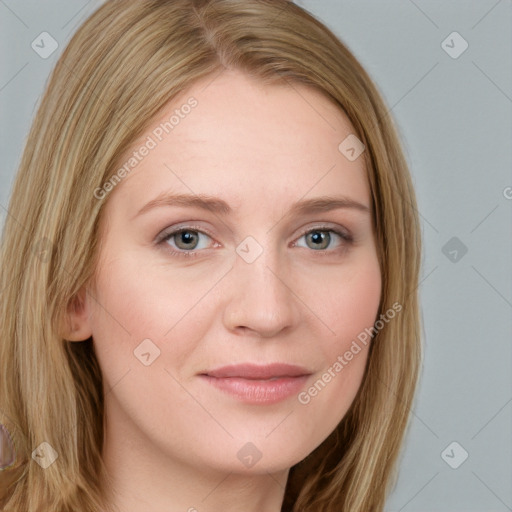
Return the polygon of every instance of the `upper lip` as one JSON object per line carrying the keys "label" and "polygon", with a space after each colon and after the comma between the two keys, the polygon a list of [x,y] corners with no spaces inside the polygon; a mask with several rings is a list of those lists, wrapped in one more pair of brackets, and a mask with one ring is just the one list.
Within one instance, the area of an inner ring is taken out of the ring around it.
{"label": "upper lip", "polygon": [[204,372],[201,374],[217,378],[224,378],[235,377],[249,379],[266,379],[280,377],[296,377],[308,375],[312,373],[303,367],[295,365],[283,363],[275,363],[264,365],[260,365],[249,363],[224,366]]}

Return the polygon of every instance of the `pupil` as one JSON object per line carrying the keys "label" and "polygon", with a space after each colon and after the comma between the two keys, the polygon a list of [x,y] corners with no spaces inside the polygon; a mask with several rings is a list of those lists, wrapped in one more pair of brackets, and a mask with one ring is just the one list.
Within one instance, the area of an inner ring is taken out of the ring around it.
{"label": "pupil", "polygon": [[181,239],[182,243],[186,244],[190,244],[194,242],[194,235],[191,234],[191,232],[186,231],[181,233]]}
{"label": "pupil", "polygon": [[328,233],[317,231],[319,232],[313,232],[311,235],[312,241],[316,244],[322,244],[323,241],[325,246],[325,241],[329,242],[330,236]]}

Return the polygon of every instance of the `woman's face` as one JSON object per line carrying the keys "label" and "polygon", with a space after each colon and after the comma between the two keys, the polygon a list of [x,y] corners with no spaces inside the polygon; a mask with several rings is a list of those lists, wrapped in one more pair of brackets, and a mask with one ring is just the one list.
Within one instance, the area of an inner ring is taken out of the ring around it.
{"label": "woman's face", "polygon": [[381,277],[371,223],[369,187],[363,158],[346,158],[355,152],[339,144],[354,132],[347,119],[325,96],[304,86],[264,86],[238,72],[231,71],[198,84],[170,103],[118,164],[130,169],[107,198],[101,228],[101,249],[94,290],[86,295],[85,312],[104,379],[107,442],[129,452],[137,464],[157,467],[157,463],[236,473],[264,473],[288,469],[308,455],[334,430],[352,403],[363,377],[369,347],[358,342],[359,352],[352,342],[376,320],[381,290]]}

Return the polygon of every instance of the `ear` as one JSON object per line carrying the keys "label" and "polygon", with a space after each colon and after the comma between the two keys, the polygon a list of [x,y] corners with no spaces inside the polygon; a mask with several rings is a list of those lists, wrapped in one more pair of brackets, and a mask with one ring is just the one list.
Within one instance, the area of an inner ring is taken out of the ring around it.
{"label": "ear", "polygon": [[88,303],[86,300],[86,290],[84,286],[70,301],[68,305],[64,320],[64,324],[61,330],[61,334],[63,338],[69,341],[84,341],[92,336],[92,330],[90,325],[89,316]]}

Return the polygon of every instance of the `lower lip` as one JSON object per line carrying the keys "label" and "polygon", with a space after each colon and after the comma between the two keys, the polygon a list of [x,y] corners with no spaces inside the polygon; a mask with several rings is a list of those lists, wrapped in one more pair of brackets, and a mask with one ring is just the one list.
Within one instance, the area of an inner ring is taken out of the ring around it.
{"label": "lower lip", "polygon": [[303,387],[309,376],[307,375],[295,377],[284,377],[273,380],[254,380],[235,377],[223,378],[218,378],[205,375],[200,375],[212,385],[226,393],[231,395],[245,403],[256,404],[273,404],[284,400],[298,393]]}

